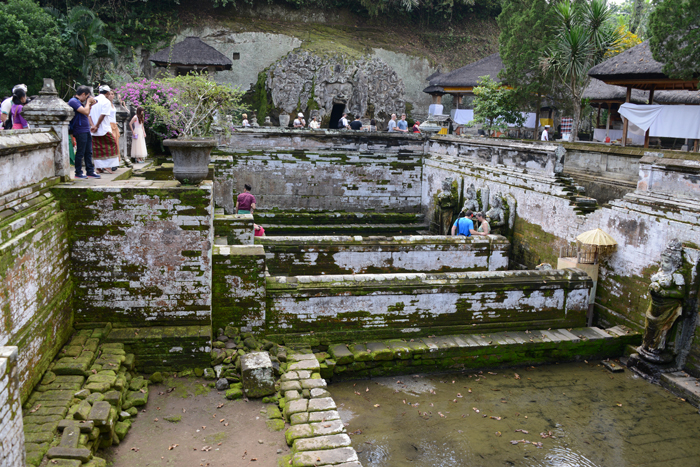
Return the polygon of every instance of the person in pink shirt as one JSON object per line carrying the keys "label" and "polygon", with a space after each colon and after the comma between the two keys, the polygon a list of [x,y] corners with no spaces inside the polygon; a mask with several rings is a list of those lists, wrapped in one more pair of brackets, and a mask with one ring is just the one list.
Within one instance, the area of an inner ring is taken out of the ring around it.
{"label": "person in pink shirt", "polygon": [[254,196],[250,192],[252,189],[251,185],[245,183],[244,188],[245,188],[244,192],[238,195],[236,205],[237,214],[252,214],[256,207],[256,200]]}
{"label": "person in pink shirt", "polygon": [[16,88],[13,92],[12,100],[13,106],[12,104],[10,115],[12,119],[13,124],[12,129],[25,129],[29,127],[28,122],[22,117],[21,113],[23,109],[23,105],[26,104],[27,100],[25,91],[21,88]]}

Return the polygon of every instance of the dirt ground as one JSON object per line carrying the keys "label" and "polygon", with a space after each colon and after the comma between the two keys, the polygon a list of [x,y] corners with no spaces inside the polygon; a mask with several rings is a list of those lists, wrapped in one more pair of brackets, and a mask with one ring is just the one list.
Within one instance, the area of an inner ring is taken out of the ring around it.
{"label": "dirt ground", "polygon": [[[140,411],[126,437],[119,446],[106,449],[97,455],[108,460],[108,465],[116,467],[155,466],[236,466],[277,467],[278,458],[291,452],[284,441],[284,431],[270,432],[266,425],[266,415],[260,412],[266,407],[260,400],[234,401],[225,400],[224,394],[206,386],[207,381],[193,378],[169,378],[163,384],[150,386],[148,405]],[[181,416],[180,422],[171,422],[164,418]]]}

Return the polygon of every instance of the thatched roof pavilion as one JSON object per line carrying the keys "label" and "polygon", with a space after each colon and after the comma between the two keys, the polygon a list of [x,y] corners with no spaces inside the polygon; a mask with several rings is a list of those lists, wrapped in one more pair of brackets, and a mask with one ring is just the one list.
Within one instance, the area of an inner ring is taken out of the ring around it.
{"label": "thatched roof pavilion", "polygon": [[654,96],[655,103],[671,105],[700,105],[700,91],[659,91]]}
{"label": "thatched roof pavilion", "polygon": [[491,55],[453,71],[445,74],[435,73],[428,77],[429,82],[429,86],[422,91],[429,94],[433,97],[433,102],[440,104],[442,94],[452,94],[458,106],[461,102],[462,96],[473,94],[473,88],[477,86],[479,78],[483,76],[490,76],[495,82],[502,82],[498,76],[499,72],[503,69],[503,63],[498,53]]}
{"label": "thatched roof pavilion", "polygon": [[[611,104],[615,103],[620,104],[625,102],[626,98],[626,88],[607,84],[602,81],[592,78],[589,85],[585,90],[582,97],[585,99],[590,99],[592,107],[598,107],[602,104],[605,109]],[[631,97],[631,102],[639,104],[645,104],[648,102],[649,92],[633,89]]]}
{"label": "thatched roof pavilion", "polygon": [[232,60],[225,56],[214,48],[202,41],[199,37],[193,36],[188,36],[182,41],[165,48],[150,56],[149,60],[153,62],[156,66],[169,68],[172,73],[177,75],[184,74],[194,70],[214,72],[213,71],[231,70],[232,66]]}
{"label": "thatched roof pavilion", "polygon": [[[664,64],[653,59],[648,40],[613,57],[590,69],[588,74],[593,78],[600,80],[609,85],[625,86],[626,90],[625,102],[632,102],[632,89],[649,90],[648,104],[654,103],[654,94],[656,90],[677,91],[692,91],[698,88],[700,73],[696,74],[694,78],[685,80],[671,78],[663,72]],[[622,145],[626,145],[628,121],[624,119]],[[645,147],[648,147],[648,131],[645,140]]]}

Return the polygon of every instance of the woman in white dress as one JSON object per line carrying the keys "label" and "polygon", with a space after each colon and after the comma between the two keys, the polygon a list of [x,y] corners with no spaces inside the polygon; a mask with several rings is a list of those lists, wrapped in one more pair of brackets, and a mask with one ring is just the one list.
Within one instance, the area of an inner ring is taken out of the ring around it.
{"label": "woman in white dress", "polygon": [[144,163],[147,156],[147,151],[145,139],[146,138],[144,123],[144,110],[140,105],[137,109],[136,114],[129,123],[132,130],[132,136],[133,138],[131,150],[131,157],[138,163]]}

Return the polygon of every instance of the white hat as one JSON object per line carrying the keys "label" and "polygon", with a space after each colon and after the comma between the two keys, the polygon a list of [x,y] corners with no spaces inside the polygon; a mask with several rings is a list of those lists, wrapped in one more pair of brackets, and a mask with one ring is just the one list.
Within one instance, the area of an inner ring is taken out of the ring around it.
{"label": "white hat", "polygon": [[12,93],[13,93],[18,89],[22,89],[26,94],[27,90],[27,86],[24,84],[18,84],[12,88]]}
{"label": "white hat", "polygon": [[304,116],[304,114],[300,112],[299,114],[298,112],[298,117],[303,118]]}
{"label": "white hat", "polygon": [[108,92],[112,90],[111,89],[108,85],[100,85],[98,89],[100,93],[104,92]]}
{"label": "white hat", "polygon": [[545,125],[545,128],[550,128],[550,125]]}

